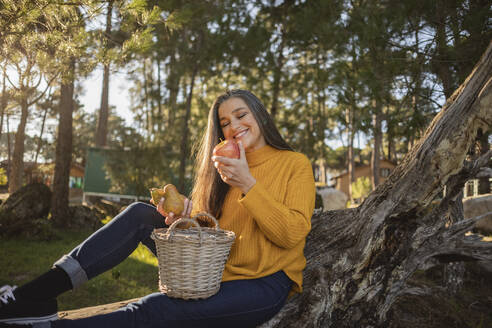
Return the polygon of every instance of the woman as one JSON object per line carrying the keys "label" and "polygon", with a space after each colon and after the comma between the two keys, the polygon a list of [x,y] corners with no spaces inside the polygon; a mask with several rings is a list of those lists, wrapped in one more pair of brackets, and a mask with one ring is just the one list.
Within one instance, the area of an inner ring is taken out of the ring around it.
{"label": "woman", "polygon": [[[304,155],[294,152],[282,138],[260,100],[249,91],[233,89],[218,97],[209,111],[207,131],[202,140],[198,158],[192,201],[186,200],[184,212],[179,216],[188,216],[192,211],[207,211],[218,218],[221,228],[234,231],[237,236],[225,266],[220,291],[208,299],[189,301],[170,298],[160,293],[151,294],[114,312],[82,319],[39,322],[56,318],[56,297],[120,263],[142,242],[155,254],[155,246],[149,235],[153,229],[164,226],[162,201],[155,207],[142,203],[134,203],[73,250],[56,262],[51,270],[33,281],[15,289],[7,287],[0,299],[0,322],[34,322],[33,327],[228,327],[254,327],[273,317],[282,307],[289,294],[302,291],[302,272],[306,263],[303,253],[306,236],[310,229],[310,218],[314,208],[315,192],[314,181],[310,162]],[[239,143],[240,159],[212,156],[212,150],[220,139],[234,139]],[[166,225],[174,222],[178,217],[171,214],[165,218]]]}

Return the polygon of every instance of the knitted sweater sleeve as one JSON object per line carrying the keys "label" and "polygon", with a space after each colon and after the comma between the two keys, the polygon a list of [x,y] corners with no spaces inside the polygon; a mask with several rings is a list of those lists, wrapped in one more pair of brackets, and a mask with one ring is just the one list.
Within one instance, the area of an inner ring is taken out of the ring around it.
{"label": "knitted sweater sleeve", "polygon": [[314,209],[315,195],[314,179],[310,161],[303,155],[295,159],[296,161],[287,175],[278,178],[288,179],[288,184],[284,202],[280,202],[274,199],[271,194],[261,183],[257,182],[239,202],[250,212],[260,229],[270,241],[280,247],[289,249],[294,247],[306,237],[311,228],[311,217]]}

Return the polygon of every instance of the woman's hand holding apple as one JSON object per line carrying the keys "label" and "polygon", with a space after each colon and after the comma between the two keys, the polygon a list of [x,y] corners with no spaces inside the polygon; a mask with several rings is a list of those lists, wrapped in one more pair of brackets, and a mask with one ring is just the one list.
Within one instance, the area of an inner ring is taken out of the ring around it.
{"label": "woman's hand holding apple", "polygon": [[212,161],[223,181],[230,185],[230,186],[237,187],[245,194],[255,185],[256,179],[251,175],[247,161],[244,147],[241,141],[238,142],[239,150],[239,159],[222,156],[218,156],[221,152],[214,152],[214,156],[212,156]]}

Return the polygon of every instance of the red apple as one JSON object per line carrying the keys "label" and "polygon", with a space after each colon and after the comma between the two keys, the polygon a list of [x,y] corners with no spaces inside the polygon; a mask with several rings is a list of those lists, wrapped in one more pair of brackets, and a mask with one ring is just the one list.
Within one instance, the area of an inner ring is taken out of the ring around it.
{"label": "red apple", "polygon": [[230,158],[234,158],[239,159],[240,157],[240,153],[238,144],[233,140],[225,140],[216,145],[213,151],[213,155],[218,156],[222,156]]}

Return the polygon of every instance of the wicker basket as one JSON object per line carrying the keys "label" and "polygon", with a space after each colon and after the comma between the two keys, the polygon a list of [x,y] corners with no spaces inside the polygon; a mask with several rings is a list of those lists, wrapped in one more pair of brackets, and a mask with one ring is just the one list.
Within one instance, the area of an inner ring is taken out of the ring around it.
{"label": "wicker basket", "polygon": [[[159,290],[171,297],[186,299],[197,299],[209,297],[217,293],[219,289],[226,260],[235,237],[234,232],[220,229],[217,220],[212,216],[206,213],[199,213],[191,219],[182,218],[176,221],[168,228],[154,229],[151,238],[155,241],[157,253],[159,272]],[[208,216],[215,224],[215,228],[201,227],[195,219],[202,216]],[[177,225],[183,222],[188,222],[196,225],[186,229],[175,229]]]}

